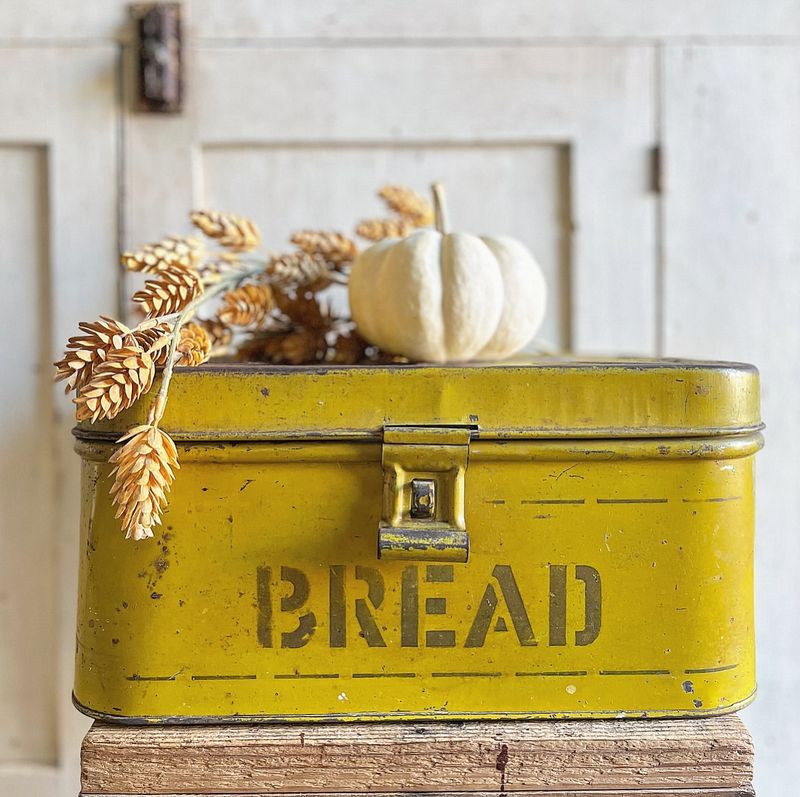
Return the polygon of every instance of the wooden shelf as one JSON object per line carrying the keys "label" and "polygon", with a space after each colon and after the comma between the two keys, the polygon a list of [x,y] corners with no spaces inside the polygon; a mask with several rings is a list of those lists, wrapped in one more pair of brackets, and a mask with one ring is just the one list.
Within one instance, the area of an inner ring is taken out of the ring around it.
{"label": "wooden shelf", "polygon": [[193,795],[338,794],[454,794],[485,795],[505,792],[580,797],[618,797],[641,794],[656,797],[744,797],[752,794],[753,747],[748,733],[739,717],[733,716],[695,720],[633,720],[309,725],[173,726],[129,727],[95,723],[82,744],[82,797],[98,795]]}

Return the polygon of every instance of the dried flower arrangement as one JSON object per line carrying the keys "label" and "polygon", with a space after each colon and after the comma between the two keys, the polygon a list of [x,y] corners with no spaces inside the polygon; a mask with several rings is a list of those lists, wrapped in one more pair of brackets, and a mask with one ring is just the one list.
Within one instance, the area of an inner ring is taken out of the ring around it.
{"label": "dried flower arrangement", "polygon": [[[291,236],[295,250],[265,257],[255,254],[262,238],[254,222],[231,213],[201,210],[190,213],[191,223],[206,237],[170,237],[122,255],[121,262],[128,270],[152,276],[132,298],[145,318],[132,328],[108,316],[78,325],[83,334],[69,338],[63,358],[56,363],[56,381],[65,380],[67,393],[75,391],[76,416],[81,422],[111,419],[149,392],[158,367],[163,368],[159,390],[151,401],[146,424],[132,428],[118,441],[121,445],[110,458],[114,479],[111,495],[126,538],[138,540],[153,536],[153,528],[159,524],[179,462],[175,442],[160,428],[174,368],[199,365],[216,356],[281,364],[384,362],[396,359],[365,344],[349,319],[336,317],[320,292],[334,283],[346,284],[350,265],[359,251],[356,242],[339,232],[304,230]],[[433,208],[421,195],[403,186],[385,186],[378,193],[394,215],[360,222],[355,233],[370,241],[402,236],[433,222]]]}

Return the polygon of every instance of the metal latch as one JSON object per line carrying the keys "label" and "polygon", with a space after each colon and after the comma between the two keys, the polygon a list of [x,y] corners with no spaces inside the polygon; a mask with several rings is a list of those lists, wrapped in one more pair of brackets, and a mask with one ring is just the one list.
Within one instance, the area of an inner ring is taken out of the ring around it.
{"label": "metal latch", "polygon": [[466,562],[469,554],[469,539],[465,524],[464,507],[465,475],[469,457],[470,428],[465,427],[385,427],[382,456],[384,480],[382,518],[378,530],[378,558],[433,561]]}

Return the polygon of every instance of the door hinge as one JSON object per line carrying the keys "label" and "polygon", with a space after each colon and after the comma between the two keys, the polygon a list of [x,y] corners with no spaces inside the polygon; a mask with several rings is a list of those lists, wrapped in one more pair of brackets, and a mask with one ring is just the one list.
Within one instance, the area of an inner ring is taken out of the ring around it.
{"label": "door hinge", "polygon": [[664,168],[663,147],[659,143],[650,148],[650,192],[660,194],[664,192]]}
{"label": "door hinge", "polygon": [[135,22],[138,42],[136,71],[138,81],[136,106],[138,110],[153,113],[177,113],[182,110],[184,89],[183,70],[183,39],[181,7],[179,3],[143,3],[130,6]]}

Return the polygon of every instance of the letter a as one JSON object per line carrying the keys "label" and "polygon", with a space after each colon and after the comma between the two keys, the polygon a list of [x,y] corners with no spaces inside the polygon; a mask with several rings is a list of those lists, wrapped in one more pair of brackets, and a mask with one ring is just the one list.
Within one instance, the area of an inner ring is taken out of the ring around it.
{"label": "letter a", "polygon": [[[537,644],[529,618],[510,565],[496,565],[492,574],[499,584],[502,596],[508,609],[520,645],[533,647]],[[465,647],[482,647],[498,606],[498,597],[493,585],[489,583],[479,604],[478,610],[465,642]],[[495,630],[505,629],[505,624],[495,627]]]}

